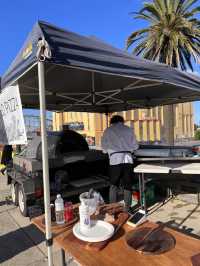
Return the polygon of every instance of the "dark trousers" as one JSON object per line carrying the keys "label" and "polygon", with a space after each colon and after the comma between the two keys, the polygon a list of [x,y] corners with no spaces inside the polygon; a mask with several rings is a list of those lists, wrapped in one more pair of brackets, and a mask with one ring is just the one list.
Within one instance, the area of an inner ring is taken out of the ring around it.
{"label": "dark trousers", "polygon": [[128,209],[131,207],[132,198],[132,194],[133,174],[133,164],[119,164],[117,165],[111,165],[110,168],[110,182],[111,184],[109,193],[109,197],[110,203],[118,202],[117,201],[117,196],[119,189],[120,186],[122,186],[124,190],[124,196],[125,208]]}
{"label": "dark trousers", "polygon": [[[117,197],[119,189],[117,186],[111,185],[109,191],[109,201],[110,203],[114,203],[117,202]],[[133,191],[129,190],[124,189],[124,196],[125,208],[126,212],[131,206],[132,200],[132,192]]]}

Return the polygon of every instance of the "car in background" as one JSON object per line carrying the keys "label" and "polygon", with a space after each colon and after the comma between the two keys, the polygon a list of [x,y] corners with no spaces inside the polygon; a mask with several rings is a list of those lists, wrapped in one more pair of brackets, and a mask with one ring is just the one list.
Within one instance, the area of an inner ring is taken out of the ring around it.
{"label": "car in background", "polygon": [[192,146],[192,149],[194,153],[196,156],[200,156],[200,143],[198,144],[196,144]]}

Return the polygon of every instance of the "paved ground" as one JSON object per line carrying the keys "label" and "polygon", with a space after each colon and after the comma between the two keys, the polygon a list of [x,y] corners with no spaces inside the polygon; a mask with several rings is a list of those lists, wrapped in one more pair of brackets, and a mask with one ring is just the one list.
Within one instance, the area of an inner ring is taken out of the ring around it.
{"label": "paved ground", "polygon": [[[46,248],[44,242],[44,235],[38,231],[35,226],[31,225],[29,219],[21,216],[17,208],[6,203],[5,198],[9,193],[9,188],[6,186],[4,178],[0,177],[0,265],[5,266],[43,266],[47,265]],[[178,229],[194,237],[200,237],[200,228],[199,224],[200,216],[200,207],[194,204],[186,203],[176,198],[170,200],[165,204],[156,204],[150,208],[150,214],[149,219],[156,222],[160,221],[166,223],[170,226]],[[55,266],[61,265],[60,263],[61,259],[58,247],[54,246],[53,250]],[[78,264],[72,260],[68,265],[72,266]],[[70,260],[69,256],[66,260]]]}
{"label": "paved ground", "polygon": [[162,205],[161,203],[159,204],[154,205],[150,210],[150,220],[154,221],[155,222],[163,222],[167,224],[168,226],[176,229],[184,233],[200,239],[200,228],[199,224],[200,218],[200,206],[196,204],[192,204],[178,199],[180,198],[176,198],[169,200],[166,204]]}
{"label": "paved ground", "polygon": [[[5,183],[5,179],[0,175],[0,265],[5,266],[43,266],[47,265],[47,256],[46,249],[44,241],[44,235],[37,230],[34,225],[31,224],[29,218],[22,217],[17,208],[12,205],[6,204],[5,197],[9,195],[9,187]],[[58,247],[54,246],[53,251],[54,258],[54,262],[55,266],[61,265],[61,259],[60,252]],[[70,266],[77,265],[75,262],[69,264]],[[69,256],[66,260],[70,260]]]}

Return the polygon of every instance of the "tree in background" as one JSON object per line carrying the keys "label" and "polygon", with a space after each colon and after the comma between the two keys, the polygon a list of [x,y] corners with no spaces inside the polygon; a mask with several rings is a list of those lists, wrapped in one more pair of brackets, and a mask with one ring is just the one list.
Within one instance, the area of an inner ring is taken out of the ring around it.
{"label": "tree in background", "polygon": [[195,132],[195,138],[196,140],[200,140],[200,129],[197,129]]}
{"label": "tree in background", "polygon": [[194,126],[194,130],[196,131],[200,126],[199,125],[195,123]]}
{"label": "tree in background", "polygon": [[144,7],[139,12],[135,13],[135,18],[144,20],[148,22],[150,26],[134,32],[128,37],[126,44],[128,48],[134,45],[133,53],[136,55],[140,55],[144,58],[167,64],[173,67],[177,67],[183,70],[189,69],[193,70],[192,61],[198,62],[200,57],[200,21],[195,17],[200,11],[200,6],[194,8],[194,4],[198,2],[198,0],[151,0],[153,1],[144,3]]}

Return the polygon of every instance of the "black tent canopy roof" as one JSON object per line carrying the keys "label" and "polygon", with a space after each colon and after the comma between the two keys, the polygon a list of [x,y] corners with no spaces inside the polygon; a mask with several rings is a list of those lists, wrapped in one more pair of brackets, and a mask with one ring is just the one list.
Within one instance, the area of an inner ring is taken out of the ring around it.
{"label": "black tent canopy roof", "polygon": [[151,107],[188,101],[192,101],[200,99],[200,78],[189,73],[183,72],[165,65],[142,59],[133,56],[126,52],[111,46],[97,39],[83,36],[62,29],[48,23],[39,21],[35,24],[24,45],[7,71],[3,76],[1,82],[2,88],[17,82],[19,85],[23,107],[28,108],[39,108],[38,82],[37,63],[37,45],[39,39],[45,39],[50,47],[52,55],[50,59],[45,59],[46,105],[48,110],[61,111],[77,111],[98,112],[105,113],[126,110],[141,107]]}

